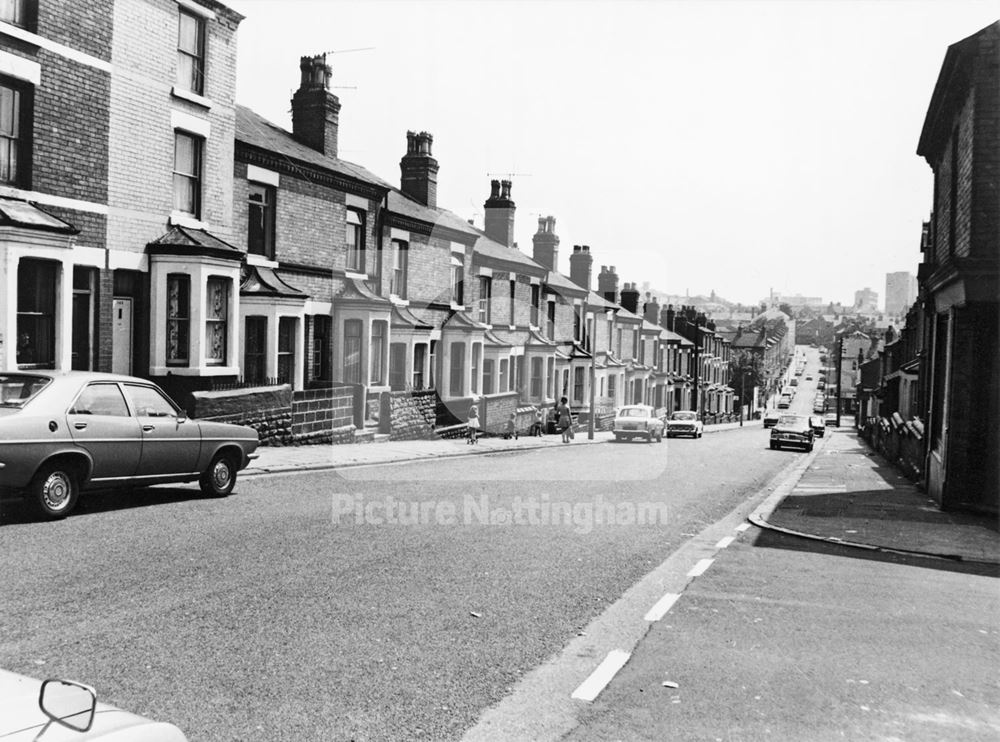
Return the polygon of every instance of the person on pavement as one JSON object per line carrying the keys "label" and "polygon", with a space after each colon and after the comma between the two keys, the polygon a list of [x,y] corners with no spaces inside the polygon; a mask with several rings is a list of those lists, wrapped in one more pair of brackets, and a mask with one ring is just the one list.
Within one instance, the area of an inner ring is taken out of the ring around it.
{"label": "person on pavement", "polygon": [[468,411],[468,437],[467,444],[476,444],[478,441],[478,435],[480,427],[480,423],[478,415],[478,409],[474,399]]}
{"label": "person on pavement", "polygon": [[573,436],[572,426],[573,422],[573,418],[572,413],[569,407],[567,398],[564,395],[560,400],[557,410],[557,424],[560,430],[562,437],[562,442],[569,443]]}

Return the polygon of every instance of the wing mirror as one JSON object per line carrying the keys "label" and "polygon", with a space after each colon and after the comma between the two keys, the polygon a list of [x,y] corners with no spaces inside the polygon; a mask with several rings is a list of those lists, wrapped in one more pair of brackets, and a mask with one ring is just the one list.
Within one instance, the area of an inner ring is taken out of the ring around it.
{"label": "wing mirror", "polygon": [[78,732],[87,732],[93,723],[96,706],[96,691],[91,687],[72,681],[57,679],[47,679],[42,684],[39,696],[39,708],[49,719]]}

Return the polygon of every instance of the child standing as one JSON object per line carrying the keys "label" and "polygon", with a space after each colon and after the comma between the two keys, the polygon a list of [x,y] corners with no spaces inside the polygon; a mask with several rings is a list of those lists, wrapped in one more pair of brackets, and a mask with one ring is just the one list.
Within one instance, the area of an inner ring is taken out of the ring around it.
{"label": "child standing", "polygon": [[509,418],[506,424],[506,429],[504,435],[505,439],[518,439],[518,435],[516,427],[516,416],[513,412],[509,417]]}
{"label": "child standing", "polygon": [[469,445],[478,443],[478,432],[480,428],[477,406],[473,400],[468,412],[468,438],[467,442]]}
{"label": "child standing", "polygon": [[544,416],[541,408],[535,407],[534,421],[531,428],[530,434],[539,437],[543,436],[543,422]]}

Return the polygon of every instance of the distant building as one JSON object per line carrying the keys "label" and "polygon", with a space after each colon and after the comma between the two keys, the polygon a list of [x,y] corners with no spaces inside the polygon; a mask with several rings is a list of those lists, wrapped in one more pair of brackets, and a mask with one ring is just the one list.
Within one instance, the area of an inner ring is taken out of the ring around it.
{"label": "distant building", "polygon": [[917,284],[916,277],[911,273],[905,271],[886,273],[885,296],[885,314],[892,316],[904,315],[915,299],[917,294]]}
{"label": "distant building", "polygon": [[878,313],[878,293],[872,290],[868,286],[863,289],[855,292],[855,296],[853,308],[857,313],[872,314]]}

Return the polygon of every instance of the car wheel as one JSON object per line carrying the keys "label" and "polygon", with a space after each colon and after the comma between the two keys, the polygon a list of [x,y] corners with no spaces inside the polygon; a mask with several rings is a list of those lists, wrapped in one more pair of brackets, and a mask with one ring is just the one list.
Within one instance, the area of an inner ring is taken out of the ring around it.
{"label": "car wheel", "polygon": [[78,474],[72,467],[56,463],[43,466],[30,484],[30,496],[32,505],[38,514],[47,519],[60,519],[65,517],[75,508],[79,494]]}
{"label": "car wheel", "polygon": [[806,452],[812,452],[813,450],[813,444],[809,444],[806,448]]}
{"label": "car wheel", "polygon": [[218,497],[224,497],[230,494],[236,482],[237,470],[230,456],[223,454],[217,454],[201,477],[199,481],[202,492],[208,495]]}
{"label": "car wheel", "polygon": [[615,434],[615,441],[617,442],[621,442],[623,437],[621,435],[617,434]]}
{"label": "car wheel", "polygon": [[774,442],[770,442],[770,449],[772,450],[776,450],[780,447],[779,446],[778,444]]}

